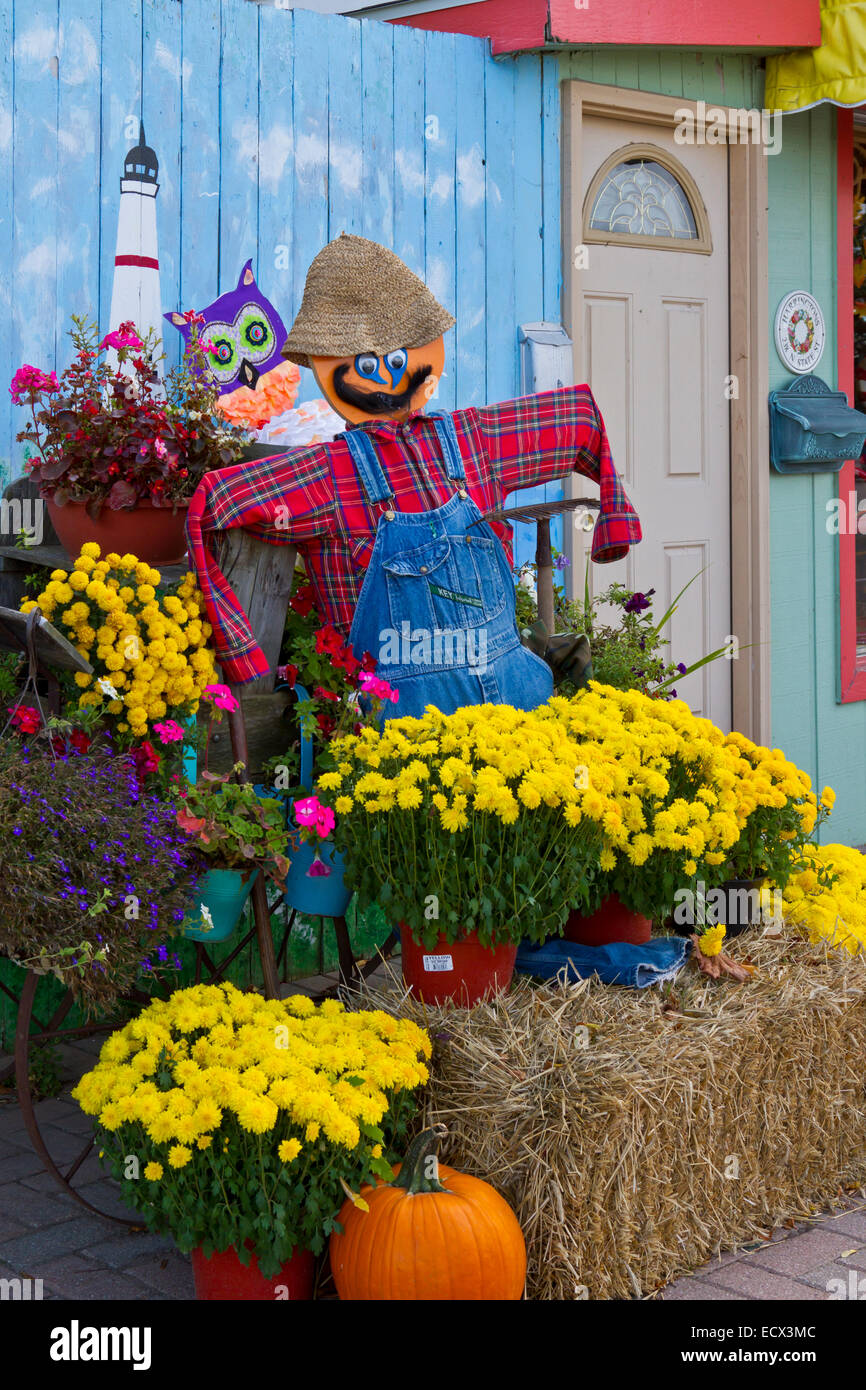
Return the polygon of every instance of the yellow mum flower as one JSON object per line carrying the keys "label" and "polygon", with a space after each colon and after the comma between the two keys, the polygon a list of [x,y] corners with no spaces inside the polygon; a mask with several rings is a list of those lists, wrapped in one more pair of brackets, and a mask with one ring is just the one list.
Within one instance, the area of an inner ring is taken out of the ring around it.
{"label": "yellow mum flower", "polygon": [[144,1172],[144,1176],[147,1180],[154,1181],[158,1181],[164,1176],[164,1170],[162,1164],[156,1161],[150,1161],[145,1167]]}
{"label": "yellow mum flower", "polygon": [[190,1148],[182,1144],[175,1144],[170,1149],[168,1155],[169,1164],[174,1168],[179,1169],[187,1165],[190,1161],[192,1157],[192,1152]]}
{"label": "yellow mum flower", "polygon": [[302,1146],[296,1138],[290,1138],[282,1141],[278,1147],[278,1156],[281,1162],[288,1164],[294,1161],[302,1150]]}
{"label": "yellow mum flower", "polygon": [[720,953],[726,932],[726,928],[722,923],[705,930],[699,937],[700,952],[705,956],[713,956]]}

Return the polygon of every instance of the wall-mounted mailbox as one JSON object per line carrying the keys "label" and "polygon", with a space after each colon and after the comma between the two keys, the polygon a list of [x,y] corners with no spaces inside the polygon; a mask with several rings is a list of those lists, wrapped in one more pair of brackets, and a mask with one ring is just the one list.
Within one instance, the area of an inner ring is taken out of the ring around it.
{"label": "wall-mounted mailbox", "polygon": [[832,391],[824,381],[813,375],[803,375],[788,388],[770,392],[770,455],[773,466],[781,473],[839,472],[847,459],[860,457],[866,438],[866,415],[849,406],[844,392]]}
{"label": "wall-mounted mailbox", "polygon": [[573,382],[572,342],[561,325],[548,322],[522,324],[519,329],[521,380],[521,394],[532,394],[556,389]]}

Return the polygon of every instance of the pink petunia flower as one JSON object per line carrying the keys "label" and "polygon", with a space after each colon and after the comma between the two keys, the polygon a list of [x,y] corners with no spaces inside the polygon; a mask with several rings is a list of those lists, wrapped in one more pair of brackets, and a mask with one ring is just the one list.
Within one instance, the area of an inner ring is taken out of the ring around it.
{"label": "pink petunia flower", "polygon": [[331,876],[331,868],[323,862],[316,856],[305,875],[312,878],[319,877],[327,877]]}

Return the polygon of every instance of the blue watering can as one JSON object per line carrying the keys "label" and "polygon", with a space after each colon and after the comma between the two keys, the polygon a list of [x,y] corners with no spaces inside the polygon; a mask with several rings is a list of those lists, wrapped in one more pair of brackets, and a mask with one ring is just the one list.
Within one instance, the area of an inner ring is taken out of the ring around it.
{"label": "blue watering can", "polygon": [[[309,872],[315,858],[314,846],[300,840],[300,829],[294,821],[293,813],[294,801],[288,800],[288,821],[290,836],[288,853],[292,863],[286,881],[285,901],[287,906],[309,916],[339,917],[344,915],[352,895],[343,882],[344,860],[328,842],[320,842],[319,858],[331,871],[328,877],[310,877]],[[301,730],[301,757],[300,782],[305,789],[312,789],[313,769],[313,748],[311,735]],[[294,688],[300,701],[310,698],[304,687],[296,684]]]}

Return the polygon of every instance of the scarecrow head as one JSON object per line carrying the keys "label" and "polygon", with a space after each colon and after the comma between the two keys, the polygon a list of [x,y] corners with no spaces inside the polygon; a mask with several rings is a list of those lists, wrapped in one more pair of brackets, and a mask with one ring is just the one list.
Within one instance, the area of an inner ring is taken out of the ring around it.
{"label": "scarecrow head", "polygon": [[351,424],[373,419],[401,419],[424,406],[435,392],[444,364],[443,334],[455,321],[418,277],[390,250],[365,238],[343,234],[319,253],[308,270],[302,304],[281,354],[289,360],[312,369],[320,389],[334,410]]}

